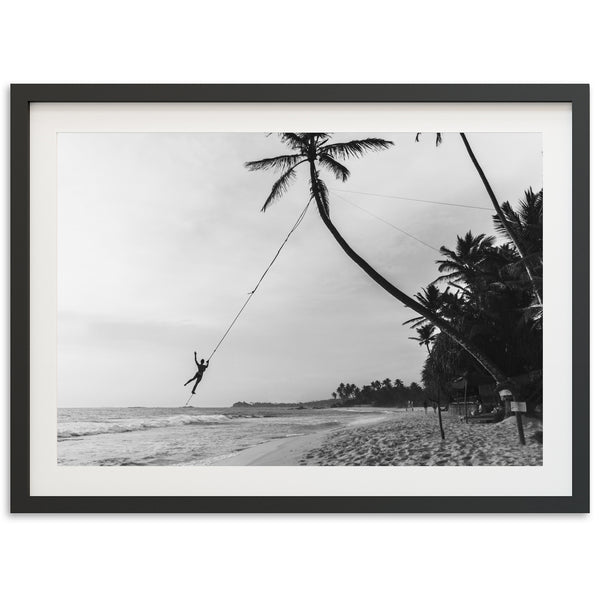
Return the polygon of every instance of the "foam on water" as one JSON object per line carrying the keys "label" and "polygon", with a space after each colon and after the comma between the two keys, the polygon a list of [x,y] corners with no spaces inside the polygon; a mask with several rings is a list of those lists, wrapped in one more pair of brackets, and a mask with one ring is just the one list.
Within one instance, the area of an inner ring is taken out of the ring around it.
{"label": "foam on water", "polygon": [[293,407],[247,407],[222,408],[144,407],[112,408],[59,408],[57,415],[57,458],[60,465],[128,466],[209,465],[223,457],[233,455],[247,448],[272,440],[308,434],[319,430],[336,428],[343,424],[367,416],[339,409],[297,410]]}
{"label": "foam on water", "polygon": [[220,423],[228,421],[236,417],[222,414],[210,414],[208,415],[178,415],[156,418],[149,418],[119,419],[103,422],[87,421],[58,423],[57,438],[61,440],[75,437],[113,433],[121,433],[156,428],[189,425],[198,425],[210,423]]}

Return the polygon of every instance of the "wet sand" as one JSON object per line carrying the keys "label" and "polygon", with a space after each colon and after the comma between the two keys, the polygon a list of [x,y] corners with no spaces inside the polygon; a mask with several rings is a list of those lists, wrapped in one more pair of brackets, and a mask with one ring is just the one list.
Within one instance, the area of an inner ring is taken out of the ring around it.
{"label": "wet sand", "polygon": [[273,440],[247,449],[233,456],[211,463],[215,466],[292,466],[301,464],[303,457],[313,449],[321,446],[332,433],[340,431],[346,431],[363,426],[369,426],[396,418],[396,412],[390,411],[375,414],[369,409],[370,414],[360,415],[361,410],[357,409],[357,418],[346,425],[310,434]]}

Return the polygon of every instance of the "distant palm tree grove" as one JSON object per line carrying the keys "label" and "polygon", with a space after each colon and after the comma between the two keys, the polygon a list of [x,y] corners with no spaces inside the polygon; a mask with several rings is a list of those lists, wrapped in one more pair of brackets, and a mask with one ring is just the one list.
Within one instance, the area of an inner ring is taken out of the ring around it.
{"label": "distant palm tree grove", "polygon": [[387,378],[381,381],[376,380],[360,388],[353,384],[347,384],[341,383],[332,395],[335,407],[362,405],[401,407],[405,408],[419,406],[426,407],[430,404],[428,397],[423,388],[414,382],[407,386],[399,379],[391,380]]}

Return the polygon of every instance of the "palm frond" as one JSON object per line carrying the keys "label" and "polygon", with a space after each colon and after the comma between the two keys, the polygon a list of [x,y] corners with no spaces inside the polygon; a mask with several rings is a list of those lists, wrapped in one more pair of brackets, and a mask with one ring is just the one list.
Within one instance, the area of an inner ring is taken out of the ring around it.
{"label": "palm frond", "polygon": [[435,261],[438,266],[438,271],[441,272],[453,271],[457,271],[463,268],[463,265],[456,261],[452,260],[437,260]]}
{"label": "palm frond", "polygon": [[384,150],[393,145],[394,142],[378,138],[367,138],[362,140],[354,140],[347,142],[329,144],[322,147],[322,150],[331,156],[340,159],[356,158],[362,156],[365,152],[372,151],[377,151]]}
{"label": "palm frond", "polygon": [[[521,228],[520,218],[509,203],[506,202],[501,205],[501,209],[504,217],[508,223],[511,230],[511,232],[518,232]],[[498,214],[494,214],[493,217],[494,227],[496,231],[506,239],[511,240],[511,238],[507,231],[504,223]]]}
{"label": "palm frond", "polygon": [[303,147],[305,143],[305,138],[306,134],[298,133],[286,132],[288,133],[280,133],[279,135],[280,139],[294,149],[299,149]]}
{"label": "palm frond", "polygon": [[263,213],[277,199],[282,196],[296,177],[295,166],[293,166],[287,171],[275,182],[267,199],[261,210]]}
{"label": "palm frond", "polygon": [[276,169],[284,170],[296,166],[304,157],[300,154],[295,154],[293,155],[283,155],[244,163],[244,165],[248,170],[252,171]]}
{"label": "palm frond", "polygon": [[541,266],[542,255],[539,251],[528,255],[521,259],[520,258],[510,262],[503,266],[500,270],[501,274],[505,270],[508,272],[516,272],[521,269],[526,265],[533,269]]}
{"label": "palm frond", "polygon": [[436,278],[433,283],[453,283],[458,280],[462,280],[462,274],[456,271],[445,275],[442,275]]}
{"label": "palm frond", "polygon": [[[438,132],[436,134],[436,140],[435,144],[437,148],[443,141],[442,133]],[[420,137],[422,134],[422,132],[418,132],[415,138],[415,142],[419,142],[420,141]]]}
{"label": "palm frond", "polygon": [[458,262],[459,259],[457,253],[443,245],[442,245],[439,250],[440,254],[449,258],[453,260],[454,261]]}
{"label": "palm frond", "polygon": [[543,305],[535,303],[532,303],[531,305],[523,309],[522,310],[523,316],[526,321],[530,323],[531,329],[536,330],[542,330],[543,314]]}
{"label": "palm frond", "polygon": [[410,326],[412,328],[423,323],[427,321],[424,317],[418,316],[419,317],[415,317],[403,322],[402,325],[413,324],[415,324]]}
{"label": "palm frond", "polygon": [[516,209],[506,202],[501,206],[502,214],[508,223],[509,233],[498,215],[493,216],[495,229],[505,238],[514,242],[513,236],[527,254],[534,252],[541,252],[543,233],[542,229],[543,217],[543,189],[536,193],[529,187],[525,192]]}
{"label": "palm frond", "polygon": [[324,144],[331,138],[331,134],[330,133],[326,133],[322,132],[324,133],[314,133],[310,134],[317,143],[317,147],[321,147]]}
{"label": "palm frond", "polygon": [[319,153],[319,160],[322,165],[334,174],[336,178],[342,180],[344,183],[350,175],[350,171],[343,165],[332,158],[332,157],[325,153]]}

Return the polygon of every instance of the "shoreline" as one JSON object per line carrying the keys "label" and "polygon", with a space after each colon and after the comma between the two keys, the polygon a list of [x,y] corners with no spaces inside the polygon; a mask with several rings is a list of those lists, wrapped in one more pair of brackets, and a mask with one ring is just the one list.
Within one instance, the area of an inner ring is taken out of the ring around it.
{"label": "shoreline", "polygon": [[364,416],[344,425],[305,435],[271,440],[244,450],[232,456],[213,462],[212,466],[539,466],[543,465],[542,423],[534,419],[527,419],[525,423],[526,447],[519,444],[514,416],[495,424],[467,424],[456,417],[444,418],[445,440],[441,440],[436,416],[419,411],[409,412],[392,409],[375,415]]}
{"label": "shoreline", "polygon": [[[379,424],[397,419],[398,410],[390,409],[376,415],[364,416],[344,425],[333,427],[317,432],[285,438],[270,440],[243,450],[236,454],[210,463],[210,466],[301,466],[300,462],[306,454],[321,447],[331,434],[347,431],[361,427]],[[362,411],[356,411],[358,415]]]}

